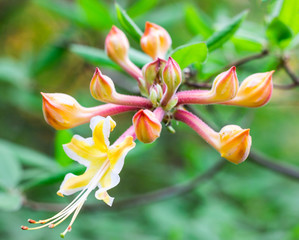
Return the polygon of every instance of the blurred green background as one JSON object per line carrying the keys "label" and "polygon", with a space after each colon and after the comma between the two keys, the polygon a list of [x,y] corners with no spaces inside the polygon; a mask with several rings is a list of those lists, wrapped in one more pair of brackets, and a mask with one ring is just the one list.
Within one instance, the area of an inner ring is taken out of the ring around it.
{"label": "blurred green background", "polygon": [[[27,218],[42,219],[52,216],[56,210],[70,202],[73,197],[59,198],[55,194],[66,172],[80,173],[85,169],[68,159],[62,150],[61,144],[68,142],[75,132],[87,138],[91,133],[87,124],[67,131],[55,131],[43,120],[41,92],[62,92],[73,96],[84,106],[94,106],[98,104],[89,94],[89,84],[96,65],[115,81],[119,91],[126,93],[133,93],[137,89],[134,80],[119,70],[104,54],[104,39],[113,24],[123,29],[117,18],[113,1],[87,0],[1,0],[0,5],[0,112],[0,239],[57,239],[68,223],[64,223],[53,230],[47,229],[25,232],[20,229],[20,225],[26,225]],[[241,239],[286,240],[299,239],[299,182],[257,165],[250,159],[238,166],[228,163],[215,175],[194,189],[180,196],[173,196],[161,201],[154,201],[138,206],[133,204],[117,208],[117,202],[141,194],[177,184],[185,183],[209,170],[219,159],[219,155],[188,127],[174,122],[175,136],[164,128],[159,140],[149,145],[137,143],[137,147],[127,156],[119,185],[110,191],[115,198],[115,209],[95,200],[92,193],[67,238],[72,239],[90,239],[195,240]],[[238,77],[241,81],[248,75],[277,69],[273,79],[275,84],[290,84],[292,79],[281,68],[281,59],[287,59],[290,68],[299,76],[298,58],[299,30],[299,3],[295,0],[256,0],[244,1],[230,0],[190,1],[143,0],[133,1],[125,0],[118,3],[143,31],[146,20],[162,25],[170,34],[175,48],[190,42],[207,41],[210,52],[205,62],[192,64],[192,69],[197,71],[196,81],[201,82],[205,81],[228,65],[248,56],[259,54],[264,48],[270,52],[267,56],[247,63],[237,68]],[[275,89],[271,101],[267,106],[257,109],[246,109],[224,106],[199,106],[194,109],[216,130],[227,124],[237,124],[244,128],[250,127],[253,140],[252,149],[277,163],[290,166],[293,170],[299,169],[299,89],[286,90]],[[113,117],[119,124],[111,138],[115,139],[130,125],[133,113]],[[139,51],[132,51],[132,60],[140,66],[149,59],[140,52],[139,44],[128,34],[131,46]],[[196,51],[190,58],[196,59]]]}

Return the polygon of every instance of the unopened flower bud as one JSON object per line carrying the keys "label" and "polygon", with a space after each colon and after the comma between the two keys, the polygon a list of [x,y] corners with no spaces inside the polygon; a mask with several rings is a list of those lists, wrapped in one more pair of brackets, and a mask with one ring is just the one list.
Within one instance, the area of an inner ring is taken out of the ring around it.
{"label": "unopened flower bud", "polygon": [[100,70],[97,67],[90,84],[90,91],[93,97],[98,100],[101,101],[120,105],[133,106],[143,108],[151,108],[152,104],[149,99],[143,97],[120,94],[116,92],[114,84],[112,80],[107,76],[102,74]]}
{"label": "unopened flower bud", "polygon": [[251,137],[249,134],[250,129],[243,129],[240,127],[236,125],[228,125],[224,127],[223,127],[219,133],[220,140],[219,151],[222,157],[225,158],[231,162],[238,164],[244,161],[248,156],[250,151],[251,143]]}
{"label": "unopened flower bud", "polygon": [[150,95],[149,97],[151,101],[152,102],[154,107],[157,107],[160,103],[161,99],[163,95],[163,91],[161,86],[158,84],[154,84],[150,89]]}
{"label": "unopened flower bud", "polygon": [[272,75],[275,71],[269,71],[271,72],[261,73],[257,73],[249,76],[244,80],[240,86],[236,96],[235,98],[223,104],[242,106],[247,107],[259,107],[265,105],[270,99],[272,94],[273,86],[272,79]]}
{"label": "unopened flower bud", "polygon": [[145,143],[151,143],[155,141],[160,135],[161,129],[161,124],[159,120],[155,115],[154,113],[148,110],[140,110],[134,115],[133,120],[133,124],[134,126],[137,139]]}
{"label": "unopened flower bud", "polygon": [[129,44],[128,40],[125,34],[119,29],[117,27],[113,26],[106,38],[105,43],[105,49],[107,54],[110,59],[117,63],[124,62],[122,61],[127,61],[128,56]]}
{"label": "unopened flower bud", "polygon": [[118,64],[133,77],[136,79],[139,85],[142,85],[142,73],[140,69],[133,63],[130,60],[128,56],[129,46],[130,48],[129,43],[127,38],[125,34],[119,29],[117,27],[113,26],[111,30],[107,36],[105,42],[105,49],[107,54],[109,58]]}
{"label": "unopened flower bud", "polygon": [[160,58],[164,58],[166,54],[172,43],[171,38],[166,30],[160,26],[149,22],[146,22],[145,29],[145,31],[140,41],[142,50],[154,59],[158,57]]}
{"label": "unopened flower bud", "polygon": [[162,73],[164,68],[166,64],[166,61],[162,59],[158,58],[156,60],[145,65],[142,69],[143,78],[146,84],[147,89],[151,89],[149,88],[154,84],[161,84],[162,82]]}
{"label": "unopened flower bud", "polygon": [[97,67],[96,69],[90,84],[90,91],[92,96],[96,99],[100,101],[106,102],[110,102],[114,100],[116,93],[115,87],[113,81],[107,76],[102,74],[100,70]]}
{"label": "unopened flower bud", "polygon": [[47,123],[53,127],[58,130],[66,129],[74,127],[85,122],[87,113],[83,107],[72,97],[66,94],[56,93],[41,93],[43,97],[43,111],[44,117]]}
{"label": "unopened flower bud", "polygon": [[215,79],[213,83],[212,88],[210,92],[212,95],[213,100],[218,101],[226,101],[231,99],[235,97],[237,93],[238,89],[238,79],[236,73],[236,69],[233,65],[229,70],[218,75]]}
{"label": "unopened flower bud", "polygon": [[181,70],[179,66],[175,61],[173,58],[169,57],[168,61],[167,62],[163,71],[163,81],[166,86],[166,88],[162,101],[162,106],[167,106],[168,102],[172,99],[176,92],[182,81]]}

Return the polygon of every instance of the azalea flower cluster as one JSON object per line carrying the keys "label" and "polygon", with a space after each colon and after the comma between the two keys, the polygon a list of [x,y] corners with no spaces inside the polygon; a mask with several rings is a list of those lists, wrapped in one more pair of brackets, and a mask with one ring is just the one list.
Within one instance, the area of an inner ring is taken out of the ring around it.
{"label": "azalea flower cluster", "polygon": [[[21,227],[25,230],[36,229],[47,226],[52,228],[58,225],[73,213],[70,224],[62,234],[62,237],[69,231],[77,215],[90,192],[97,187],[99,188],[95,194],[96,198],[102,200],[110,206],[113,200],[106,191],[117,185],[119,181],[119,174],[124,163],[124,157],[135,145],[134,141],[137,139],[144,143],[150,143],[156,140],[160,135],[163,121],[168,122],[172,119],[186,123],[209,144],[219,152],[222,157],[236,164],[243,162],[249,155],[251,144],[251,137],[248,129],[243,129],[236,125],[225,125],[218,133],[196,116],[183,107],[187,104],[215,104],[232,105],[246,107],[260,107],[268,102],[272,93],[272,77],[273,71],[264,73],[257,73],[249,76],[239,85],[235,66],[217,76],[209,90],[200,90],[178,91],[183,80],[182,71],[174,59],[166,56],[171,46],[171,38],[166,30],[155,24],[147,22],[140,43],[142,50],[154,60],[140,69],[130,60],[128,55],[129,45],[128,39],[121,30],[114,25],[106,38],[105,47],[107,55],[137,81],[141,96],[134,96],[117,93],[112,79],[105,75],[97,67],[90,83],[90,91],[92,96],[105,104],[90,108],[83,107],[71,96],[59,93],[42,93],[43,99],[43,110],[45,121],[57,130],[71,128],[89,122],[94,137],[85,139],[77,135],[73,137],[70,143],[64,145],[64,150],[69,157],[87,167],[85,173],[79,176],[67,174],[58,192],[59,196],[68,195],[81,191],[77,197],[64,209],[53,217],[46,220],[36,221],[29,219],[30,223],[43,225],[35,228]],[[113,145],[109,145],[109,132],[115,127],[115,123],[110,116],[130,111],[137,111],[133,117],[131,127],[121,135]]]}

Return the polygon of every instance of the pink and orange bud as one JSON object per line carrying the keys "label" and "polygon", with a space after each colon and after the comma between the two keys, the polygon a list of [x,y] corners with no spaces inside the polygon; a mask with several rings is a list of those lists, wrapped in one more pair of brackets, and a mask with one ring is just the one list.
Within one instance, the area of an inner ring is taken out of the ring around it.
{"label": "pink and orange bud", "polygon": [[210,92],[211,95],[212,93],[212,98],[217,101],[226,101],[234,98],[236,95],[238,91],[238,84],[239,86],[238,79],[236,73],[236,67],[232,66],[229,70],[218,75],[215,79],[213,83],[212,88]]}
{"label": "pink and orange bud", "polygon": [[97,67],[90,84],[90,91],[92,96],[96,99],[100,101],[116,104],[126,106],[133,106],[141,108],[151,108],[152,104],[150,100],[149,99],[137,96],[126,95],[117,93],[113,82],[109,77],[101,73],[101,72]]}
{"label": "pink and orange bud", "polygon": [[106,38],[105,43],[105,49],[107,54],[110,59],[117,63],[127,61],[128,57],[129,43],[127,38],[125,34],[119,29],[115,26],[113,26]]}
{"label": "pink and orange bud", "polygon": [[142,50],[147,54],[153,58],[154,60],[159,57],[160,58],[164,58],[167,52],[170,47],[172,42],[171,38],[166,30],[160,26],[146,21],[145,30],[140,42]]}
{"label": "pink and orange bud", "polygon": [[140,69],[133,63],[130,60],[128,56],[129,46],[130,48],[129,43],[127,38],[125,34],[119,29],[117,27],[113,26],[111,30],[107,36],[105,42],[105,49],[107,54],[109,58],[118,64],[134,78],[135,78],[140,86],[144,85],[143,84],[142,73]]}
{"label": "pink and orange bud", "polygon": [[155,141],[160,135],[161,129],[161,124],[159,120],[155,115],[154,113],[148,110],[143,110],[141,109],[134,115],[133,120],[133,124],[134,126],[137,139],[144,143],[151,143]]}
{"label": "pink and orange bud", "polygon": [[162,59],[158,58],[156,60],[145,65],[142,69],[142,74],[148,88],[148,89],[154,84],[161,84],[162,82],[162,73],[166,64],[166,61]]}
{"label": "pink and orange bud", "polygon": [[182,81],[181,69],[180,68],[173,58],[169,57],[168,61],[167,62],[163,71],[163,81],[166,87],[166,88],[162,101],[162,106],[167,106],[171,101],[176,92]]}
{"label": "pink and orange bud", "polygon": [[114,100],[116,93],[117,95],[113,81],[107,76],[101,73],[101,72],[98,67],[96,69],[90,84],[90,91],[92,96],[96,99],[100,101],[107,102],[113,102],[113,98]]}
{"label": "pink and orange bud", "polygon": [[250,129],[243,129],[240,127],[236,125],[228,125],[224,127],[223,127],[219,133],[220,143],[218,151],[219,151],[222,157],[236,164],[238,164],[244,161],[245,161],[249,154],[251,145],[251,137],[249,134]]}
{"label": "pink and orange bud", "polygon": [[56,129],[59,130],[71,128],[83,123],[86,119],[86,115],[85,108],[80,105],[74,98],[66,94],[56,93],[41,93],[43,97],[43,111],[44,117],[47,123]]}
{"label": "pink and orange bud", "polygon": [[272,93],[273,88],[272,77],[274,71],[269,71],[271,72],[261,73],[257,73],[249,76],[244,80],[240,86],[236,96],[235,98],[229,101],[224,103],[224,104],[241,106],[248,107],[259,107],[265,105],[270,100]]}

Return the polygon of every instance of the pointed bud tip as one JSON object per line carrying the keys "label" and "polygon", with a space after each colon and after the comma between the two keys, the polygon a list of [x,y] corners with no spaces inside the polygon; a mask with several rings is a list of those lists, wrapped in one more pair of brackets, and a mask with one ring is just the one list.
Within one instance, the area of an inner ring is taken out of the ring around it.
{"label": "pointed bud tip", "polygon": [[101,74],[101,72],[99,68],[97,67],[96,66],[95,73],[96,74],[102,75]]}
{"label": "pointed bud tip", "polygon": [[157,25],[148,21],[146,21],[145,26],[145,32],[150,30],[151,28],[156,26]]}
{"label": "pointed bud tip", "polygon": [[236,67],[234,66],[233,66],[228,70],[232,71],[236,71]]}
{"label": "pointed bud tip", "polygon": [[40,93],[42,96],[43,100],[47,100],[48,102],[49,98],[48,100],[49,97],[47,93],[41,92]]}
{"label": "pointed bud tip", "polygon": [[117,33],[115,32],[119,31],[119,27],[118,29],[114,24],[111,29],[112,32]]}

